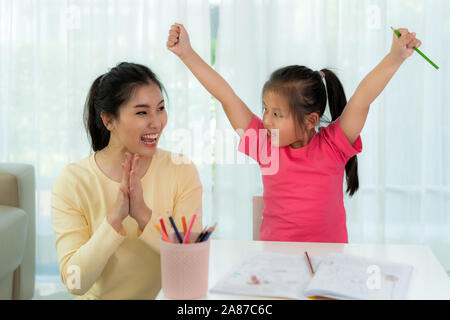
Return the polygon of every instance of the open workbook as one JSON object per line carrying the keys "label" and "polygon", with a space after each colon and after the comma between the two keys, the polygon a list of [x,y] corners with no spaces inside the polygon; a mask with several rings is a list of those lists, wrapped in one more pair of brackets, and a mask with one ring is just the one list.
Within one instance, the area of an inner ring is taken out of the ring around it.
{"label": "open workbook", "polygon": [[406,299],[413,266],[371,259],[338,253],[331,253],[324,257],[311,256],[311,262],[315,273],[313,277],[308,263],[304,255],[300,254],[296,255],[267,252],[249,252],[235,267],[209,291],[213,292],[268,297],[274,297],[298,299],[305,299],[311,296],[318,296],[342,299],[366,299],[373,300]]}

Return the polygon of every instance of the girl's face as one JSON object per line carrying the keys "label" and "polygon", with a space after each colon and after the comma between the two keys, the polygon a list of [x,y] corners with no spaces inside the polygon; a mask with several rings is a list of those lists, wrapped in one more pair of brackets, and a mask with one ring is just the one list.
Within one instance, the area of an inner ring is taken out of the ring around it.
{"label": "girl's face", "polygon": [[119,110],[119,115],[118,119],[111,119],[114,130],[111,130],[111,137],[110,144],[113,143],[133,154],[137,153],[144,157],[152,157],[156,150],[158,142],[163,130],[167,123],[167,113],[165,109],[164,99],[158,86],[153,84],[137,86],[130,98]]}
{"label": "girl's face", "polygon": [[297,118],[290,111],[287,100],[282,96],[268,89],[263,96],[263,121],[264,127],[268,130],[268,134],[271,138],[272,145],[280,147],[290,146],[295,149],[301,148],[309,143],[313,136],[320,117],[317,113],[313,112],[305,117],[305,126],[303,127],[298,124]]}
{"label": "girl's face", "polygon": [[263,93],[263,121],[264,127],[268,130],[268,134],[271,138],[272,145],[279,147],[291,145],[295,147],[300,139],[299,134],[301,130],[297,124],[297,120],[292,116],[286,99],[280,95],[272,91],[269,90]]}

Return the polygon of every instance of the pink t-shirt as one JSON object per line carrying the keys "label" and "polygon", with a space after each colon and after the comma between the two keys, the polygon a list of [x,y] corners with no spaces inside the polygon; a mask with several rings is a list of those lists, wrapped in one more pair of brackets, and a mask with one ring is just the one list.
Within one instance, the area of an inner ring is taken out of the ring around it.
{"label": "pink t-shirt", "polygon": [[263,199],[265,207],[262,213],[263,218],[260,230],[260,240],[271,241],[348,243],[348,237],[346,223],[346,215],[343,200],[343,180],[345,172],[345,166],[349,159],[362,151],[362,144],[360,136],[352,146],[345,136],[337,120],[332,122],[326,127],[321,127],[307,146],[297,149],[273,146],[260,118],[255,115],[248,129],[239,144],[238,150],[254,159],[260,165],[264,189]]}

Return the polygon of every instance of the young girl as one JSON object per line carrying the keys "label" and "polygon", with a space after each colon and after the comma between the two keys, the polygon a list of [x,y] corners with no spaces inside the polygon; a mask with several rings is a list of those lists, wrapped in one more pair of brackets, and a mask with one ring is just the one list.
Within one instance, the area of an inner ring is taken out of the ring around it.
{"label": "young girl", "polygon": [[[262,120],[252,113],[235,93],[225,80],[201,59],[191,47],[188,35],[182,24],[174,24],[170,29],[167,44],[167,48],[179,57],[209,92],[220,101],[231,124],[235,130],[244,130],[239,147],[240,151],[255,159],[263,170],[267,164],[262,154],[278,154],[275,173],[263,174],[264,193],[263,198],[265,206],[260,231],[260,240],[271,241],[327,242],[348,243],[346,217],[343,199],[343,175],[346,171],[347,191],[352,196],[359,188],[356,155],[362,151],[360,133],[365,123],[370,106],[405,60],[413,54],[413,47],[419,47],[422,43],[415,37],[415,33],[409,33],[407,29],[399,29],[401,37],[394,36],[391,51],[363,80],[348,103],[341,83],[335,74],[329,70],[313,71],[303,66],[288,66],[275,71],[264,86],[262,94],[263,100],[263,116]],[[332,120],[326,128],[315,129],[324,113],[328,101]],[[251,145],[256,145],[258,153],[251,152]],[[254,131],[266,130],[267,134],[262,135]]]}

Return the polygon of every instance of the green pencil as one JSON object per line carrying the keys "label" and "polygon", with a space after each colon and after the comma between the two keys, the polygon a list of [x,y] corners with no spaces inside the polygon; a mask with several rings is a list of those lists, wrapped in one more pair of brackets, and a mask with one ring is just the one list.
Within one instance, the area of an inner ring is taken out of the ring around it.
{"label": "green pencil", "polygon": [[[413,47],[414,50],[418,53],[434,67],[438,70],[439,70],[439,67],[434,63],[424,54],[417,48]],[[401,37],[401,33],[397,30],[391,27],[391,28],[395,33],[398,37]]]}

